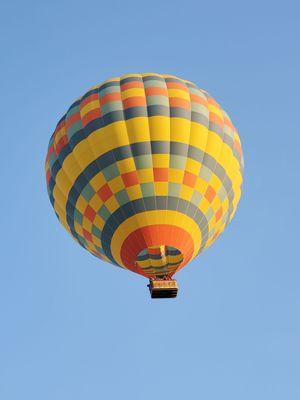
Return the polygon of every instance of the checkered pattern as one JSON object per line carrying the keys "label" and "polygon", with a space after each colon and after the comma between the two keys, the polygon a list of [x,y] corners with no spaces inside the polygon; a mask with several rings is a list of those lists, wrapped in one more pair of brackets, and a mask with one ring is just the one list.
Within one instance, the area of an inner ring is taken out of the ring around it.
{"label": "checkered pattern", "polygon": [[[243,156],[239,137],[227,114],[209,94],[190,82],[173,76],[148,73],[126,75],[120,78],[114,78],[92,88],[74,103],[59,122],[50,140],[46,161],[46,178],[50,200],[60,221],[80,244],[99,258],[148,277],[152,277],[175,273],[203,250],[214,242],[233,217],[240,197],[243,171]],[[168,249],[179,253],[166,256]],[[155,262],[151,254],[157,251]]]}

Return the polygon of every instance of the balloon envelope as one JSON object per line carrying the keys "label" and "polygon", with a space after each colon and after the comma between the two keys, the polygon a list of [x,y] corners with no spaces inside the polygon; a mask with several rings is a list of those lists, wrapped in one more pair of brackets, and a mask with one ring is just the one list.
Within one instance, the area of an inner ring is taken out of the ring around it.
{"label": "balloon envelope", "polygon": [[46,177],[49,196],[57,216],[68,232],[85,248],[100,259],[148,277],[171,276],[214,242],[233,217],[240,197],[243,171],[243,157],[239,136],[228,115],[208,93],[189,81],[169,75],[147,73],[143,74],[130,74],[108,80],[92,88],[74,102],[59,122],[50,140],[46,161]]}

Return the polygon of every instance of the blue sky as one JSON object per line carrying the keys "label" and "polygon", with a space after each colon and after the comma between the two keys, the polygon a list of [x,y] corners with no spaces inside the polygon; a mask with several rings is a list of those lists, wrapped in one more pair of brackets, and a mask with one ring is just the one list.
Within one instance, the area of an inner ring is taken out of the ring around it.
{"label": "blue sky", "polygon": [[[3,1],[0,6],[1,80],[1,189],[0,346],[0,398],[5,400],[34,399],[52,400],[111,399],[148,399],[169,397],[173,399],[292,400],[300,398],[299,243],[299,128],[300,50],[299,6],[297,2],[251,1],[246,2],[158,1],[28,1]],[[215,245],[179,273],[180,295],[175,301],[150,301],[143,278],[103,263],[88,254],[70,238],[57,221],[47,196],[44,178],[44,161],[48,141],[56,123],[74,99],[91,86],[110,77],[130,72],[150,71],[174,74],[193,81],[214,95],[231,116],[240,133],[245,155],[245,182],[242,200],[234,220]]]}

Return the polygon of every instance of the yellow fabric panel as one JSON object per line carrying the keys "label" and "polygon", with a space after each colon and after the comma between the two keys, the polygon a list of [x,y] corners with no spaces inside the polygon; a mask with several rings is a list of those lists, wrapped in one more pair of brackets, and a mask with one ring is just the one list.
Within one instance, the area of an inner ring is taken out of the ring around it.
{"label": "yellow fabric panel", "polygon": [[96,246],[101,247],[101,241],[97,236],[93,235],[92,236],[93,242]]}
{"label": "yellow fabric panel", "polygon": [[144,269],[145,268],[147,268],[151,266],[151,260],[149,259],[145,259],[147,260],[139,261],[138,263],[140,267]]}
{"label": "yellow fabric panel", "polygon": [[241,194],[241,190],[242,189],[238,188],[237,187],[235,197],[233,201],[234,213],[236,210],[236,208],[238,203],[240,199]]}
{"label": "yellow fabric panel", "polygon": [[148,119],[147,117],[135,117],[137,118],[132,118],[127,120],[126,123],[127,131],[127,135],[129,143],[144,142],[146,142],[150,140],[150,135]]}
{"label": "yellow fabric panel", "polygon": [[89,182],[90,186],[91,185],[95,192],[97,192],[102,186],[106,184],[106,180],[105,177],[102,172],[100,172],[94,176]]}
{"label": "yellow fabric panel", "polygon": [[210,206],[210,204],[208,200],[204,197],[202,197],[202,198],[198,206],[198,207],[202,212],[204,215],[207,214],[208,209]]}
{"label": "yellow fabric panel", "polygon": [[96,109],[99,109],[100,104],[99,100],[93,100],[88,103],[83,107],[80,109],[80,113],[81,117],[83,117],[89,112]]}
{"label": "yellow fabric panel", "polygon": [[105,222],[97,213],[94,220],[94,224],[100,231],[104,228]]}
{"label": "yellow fabric panel", "polygon": [[209,183],[210,185],[211,186],[212,186],[216,193],[217,191],[218,193],[218,191],[222,185],[222,183],[218,177],[216,176],[218,175],[213,174]]}
{"label": "yellow fabric panel", "polygon": [[170,168],[169,171],[169,182],[180,183],[182,183],[184,174],[184,171],[182,170],[177,169],[173,168]]}
{"label": "yellow fabric panel", "polygon": [[190,101],[190,95],[188,91],[178,89],[168,88],[168,94],[169,98],[180,98],[185,100]]}
{"label": "yellow fabric panel", "polygon": [[[160,267],[164,264],[162,264],[162,260],[160,259],[151,259],[151,266],[156,267]],[[168,260],[164,259],[165,263],[167,263],[167,261]],[[140,262],[139,263],[140,265]]]}
{"label": "yellow fabric panel", "polygon": [[184,143],[189,144],[190,142],[190,134],[191,122],[185,119],[181,118],[174,118],[174,117],[170,119],[171,132],[170,130],[170,140],[173,141],[177,141],[181,143]]}
{"label": "yellow fabric panel", "polygon": [[170,255],[166,256],[167,262],[168,263],[177,263],[179,264],[182,260],[182,256],[181,254],[177,256],[172,256]]}
{"label": "yellow fabric panel", "polygon": [[221,205],[221,201],[217,195],[216,195],[214,199],[211,204],[211,208],[215,211],[213,212],[216,213],[220,207]]}
{"label": "yellow fabric panel", "polygon": [[133,185],[135,186],[128,187],[127,186],[126,191],[130,200],[132,201],[143,197],[142,194],[141,190],[140,185]]}
{"label": "yellow fabric panel", "polygon": [[103,202],[98,195],[99,194],[95,194],[91,199],[89,202],[89,205],[96,211],[98,211],[103,204]]}
{"label": "yellow fabric panel", "polygon": [[152,158],[153,168],[167,168],[169,167],[169,163],[170,155],[168,154],[152,154]]}
{"label": "yellow fabric panel", "polygon": [[143,88],[131,88],[123,91],[121,91],[121,95],[122,99],[123,100],[127,99],[131,97],[145,97],[145,92]]}
{"label": "yellow fabric panel", "polygon": [[78,210],[79,211],[83,214],[84,214],[86,208],[88,204],[88,203],[84,198],[82,195],[80,195],[76,203],[76,207]]}
{"label": "yellow fabric panel", "polygon": [[109,186],[112,191],[114,194],[118,192],[124,188],[124,184],[122,179],[121,176],[117,176],[117,177],[109,181]]}
{"label": "yellow fabric panel", "polygon": [[[74,176],[76,173],[76,177],[79,175],[81,170],[79,165],[75,162],[72,154],[65,159],[64,165],[67,161],[67,165],[71,168],[61,168],[58,172],[56,176],[56,183],[53,192],[53,196],[55,201],[54,206],[55,208],[57,202],[59,202],[61,208],[65,211],[65,208],[69,191],[73,185],[74,181],[75,181]],[[65,169],[67,172],[66,174]]]}
{"label": "yellow fabric panel", "polygon": [[[70,153],[63,162],[62,167],[58,172],[56,176],[56,184],[60,185],[60,186],[65,188],[66,194],[68,193],[68,189],[73,185],[75,181],[78,176],[82,171],[82,169],[75,158],[73,153]],[[67,176],[67,181],[65,176]]]}
{"label": "yellow fabric panel", "polygon": [[195,190],[196,190],[200,193],[204,194],[206,192],[208,185],[208,183],[200,177],[197,177],[196,183],[195,186]]}
{"label": "yellow fabric panel", "polygon": [[222,203],[222,207],[224,211],[224,212],[228,209],[229,205],[229,200],[227,196],[224,201]]}
{"label": "yellow fabric panel", "polygon": [[134,158],[126,158],[126,159],[119,161],[116,162],[116,163],[118,167],[118,171],[119,169],[120,174],[131,172],[136,170],[135,161],[134,163]]}
{"label": "yellow fabric panel", "polygon": [[221,107],[218,107],[210,103],[208,103],[207,107],[210,112],[215,114],[223,121],[224,121],[224,117],[221,109],[219,108]]}
{"label": "yellow fabric panel", "polygon": [[151,141],[170,141],[170,118],[165,116],[153,116],[148,118],[149,127],[151,134]]}
{"label": "yellow fabric panel", "polygon": [[158,196],[167,196],[168,194],[168,182],[154,182],[154,186],[155,194]]}
{"label": "yellow fabric panel", "polygon": [[57,145],[62,137],[66,133],[65,126],[61,126],[63,127],[59,130],[57,132],[54,139],[54,147],[55,149]]}
{"label": "yellow fabric panel", "polygon": [[242,177],[240,167],[238,162],[236,158],[234,157],[231,164],[230,168],[229,168],[231,176],[233,177],[232,180],[233,184],[238,186],[239,187],[241,186],[242,182]]}
{"label": "yellow fabric panel", "polygon": [[59,186],[57,185],[56,184],[53,190],[53,196],[55,200],[54,206],[55,210],[57,205],[58,207],[59,205],[60,209],[64,209],[64,204],[65,204],[67,200],[63,191],[61,191]]}
{"label": "yellow fabric panel", "polygon": [[153,182],[154,179],[153,174],[153,169],[151,168],[146,168],[148,169],[144,169],[138,170],[139,181],[140,183],[144,183]]}
{"label": "yellow fabric panel", "polygon": [[188,186],[184,185],[182,185],[180,193],[180,198],[185,199],[185,200],[190,201],[191,198],[194,192],[194,189]]}
{"label": "yellow fabric panel", "polygon": [[190,137],[189,141],[190,145],[195,147],[203,151],[205,151],[207,141],[208,133],[208,129],[204,126],[195,122],[191,122]]}
{"label": "yellow fabric panel", "polygon": [[82,223],[82,227],[89,232],[91,232],[92,228],[92,224],[93,225],[91,221],[88,218],[84,217],[83,218]]}
{"label": "yellow fabric panel", "polygon": [[209,131],[209,133],[205,151],[210,155],[216,160],[218,160],[221,150],[223,147],[223,142],[219,136],[215,133],[211,131]]}
{"label": "yellow fabric panel", "polygon": [[111,214],[116,210],[118,209],[120,205],[119,204],[114,196],[111,197],[107,200],[105,201],[105,205],[107,209],[108,209]]}
{"label": "yellow fabric panel", "polygon": [[[95,154],[95,158],[117,147],[129,144],[127,133],[126,125],[124,121],[120,121],[111,124],[111,125],[102,128],[92,133],[87,139],[90,145],[94,150]],[[81,141],[75,148],[81,146]]]}
{"label": "yellow fabric panel", "polygon": [[[234,156],[233,155],[231,149],[227,146],[223,146],[222,151],[219,156],[218,159],[219,164],[224,168],[228,175],[228,171],[233,161]],[[232,180],[232,175],[231,178]]]}
{"label": "yellow fabric panel", "polygon": [[82,225],[81,225],[75,221],[74,224],[75,230],[79,235],[83,237],[83,229]]}
{"label": "yellow fabric panel", "polygon": [[190,158],[187,158],[185,168],[186,171],[198,176],[201,167],[201,163],[200,162]]}

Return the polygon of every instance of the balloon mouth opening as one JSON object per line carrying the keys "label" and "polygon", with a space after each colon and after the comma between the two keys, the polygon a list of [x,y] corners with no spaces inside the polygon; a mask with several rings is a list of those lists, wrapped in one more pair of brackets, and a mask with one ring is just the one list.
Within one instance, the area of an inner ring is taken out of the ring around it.
{"label": "balloon mouth opening", "polygon": [[180,250],[174,247],[165,245],[160,245],[158,246],[151,246],[146,248],[139,252],[136,261],[136,266],[149,276],[158,277],[172,276],[176,271],[182,262],[184,257]]}

